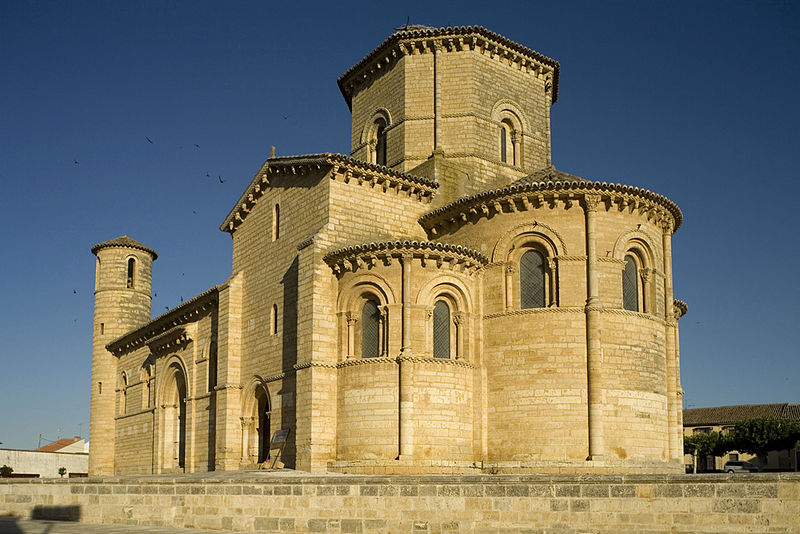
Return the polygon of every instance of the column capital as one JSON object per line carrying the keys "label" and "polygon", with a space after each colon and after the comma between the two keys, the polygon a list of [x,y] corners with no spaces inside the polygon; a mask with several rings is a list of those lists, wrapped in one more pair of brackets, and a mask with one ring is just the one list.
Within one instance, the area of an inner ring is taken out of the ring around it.
{"label": "column capital", "polygon": [[600,195],[594,194],[585,194],[583,198],[584,204],[586,211],[591,212],[595,212],[601,200]]}

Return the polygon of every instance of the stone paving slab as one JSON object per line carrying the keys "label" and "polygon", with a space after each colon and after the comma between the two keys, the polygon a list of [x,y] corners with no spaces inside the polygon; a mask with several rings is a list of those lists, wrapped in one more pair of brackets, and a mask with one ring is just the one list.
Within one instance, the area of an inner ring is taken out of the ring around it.
{"label": "stone paving slab", "polygon": [[218,530],[183,529],[167,527],[153,527],[107,524],[94,524],[77,522],[59,521],[31,520],[15,518],[0,517],[0,534],[221,534]]}

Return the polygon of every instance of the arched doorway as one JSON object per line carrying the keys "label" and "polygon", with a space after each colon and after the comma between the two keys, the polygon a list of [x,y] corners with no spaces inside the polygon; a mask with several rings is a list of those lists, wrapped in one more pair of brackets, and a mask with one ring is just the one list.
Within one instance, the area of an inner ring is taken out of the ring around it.
{"label": "arched doorway", "polygon": [[162,438],[163,453],[162,458],[162,469],[166,471],[179,470],[186,470],[186,447],[187,437],[186,433],[187,411],[186,397],[187,387],[185,374],[179,363],[173,362],[167,369],[163,399]]}
{"label": "arched doorway", "polygon": [[261,463],[269,459],[270,434],[270,405],[268,393],[263,385],[259,385],[255,391],[255,404],[257,412],[255,419],[257,426],[258,453],[257,462]]}

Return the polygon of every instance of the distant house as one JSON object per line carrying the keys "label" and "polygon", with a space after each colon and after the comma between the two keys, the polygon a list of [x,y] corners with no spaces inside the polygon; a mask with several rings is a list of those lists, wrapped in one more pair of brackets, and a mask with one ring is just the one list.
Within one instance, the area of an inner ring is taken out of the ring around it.
{"label": "distant house", "polygon": [[[800,404],[779,403],[771,404],[738,405],[704,408],[688,409],[683,411],[684,437],[699,433],[722,432],[727,432],[734,428],[736,423],[746,419],[761,418],[800,420]],[[722,470],[727,461],[748,461],[758,466],[760,470],[775,471],[800,471],[800,448],[796,447],[789,451],[773,451],[769,453],[765,464],[751,454],[733,451],[722,457],[709,456],[700,460],[697,471],[713,471]],[[686,463],[692,463],[691,455],[686,455]]]}
{"label": "distant house", "polygon": [[88,442],[78,436],[73,438],[63,438],[33,450],[0,449],[0,465],[7,465],[13,468],[13,475],[29,475],[44,478],[51,478],[60,477],[58,472],[61,467],[66,468],[66,476],[85,476],[88,472]]}
{"label": "distant house", "polygon": [[88,443],[83,438],[77,437],[72,438],[63,438],[35,449],[38,452],[54,452],[71,453],[88,452]]}

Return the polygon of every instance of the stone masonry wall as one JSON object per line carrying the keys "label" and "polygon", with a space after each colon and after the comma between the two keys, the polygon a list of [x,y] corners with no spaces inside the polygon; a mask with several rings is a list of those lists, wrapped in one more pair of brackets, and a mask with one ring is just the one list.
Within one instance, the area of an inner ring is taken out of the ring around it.
{"label": "stone masonry wall", "polygon": [[479,533],[518,532],[601,533],[634,532],[641,533],[800,532],[800,474],[707,475],[549,476],[497,475],[402,477],[306,476],[289,474],[243,473],[237,478],[206,477],[135,477],[59,480],[26,480],[0,479],[0,515],[75,520],[93,523],[111,523],[275,533],[298,532],[377,533]]}

